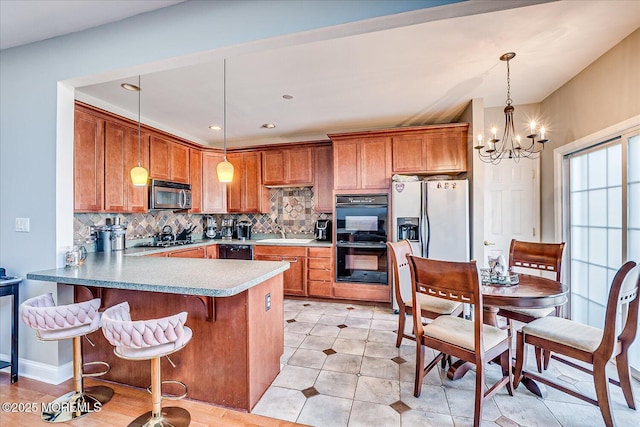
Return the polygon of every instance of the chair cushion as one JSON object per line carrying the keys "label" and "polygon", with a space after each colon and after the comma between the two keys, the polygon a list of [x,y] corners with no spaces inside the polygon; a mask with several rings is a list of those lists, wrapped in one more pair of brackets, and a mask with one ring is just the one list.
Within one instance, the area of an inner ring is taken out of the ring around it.
{"label": "chair cushion", "polygon": [[[473,351],[475,347],[474,342],[474,322],[459,317],[443,315],[438,317],[424,327],[424,335],[433,338],[452,344],[465,349]],[[504,340],[508,337],[507,331],[488,325],[483,325],[484,349],[486,351],[494,347]]]}
{"label": "chair cushion", "polygon": [[[446,315],[454,312],[462,303],[452,301],[442,298],[433,297],[428,295],[417,293],[420,302],[420,306],[422,310],[427,310],[432,312]],[[405,306],[409,307],[413,307],[413,300],[409,298],[409,301],[405,302]]]}
{"label": "chair cushion", "polygon": [[36,330],[38,338],[42,340],[55,340],[71,338],[84,335],[97,330],[100,326],[100,315],[98,311],[100,304],[100,299],[95,299],[85,302],[56,306],[51,293],[49,293],[28,299],[21,304],[20,308],[22,320],[30,327]]}
{"label": "chair cushion", "polygon": [[183,312],[163,318],[137,321],[131,321],[128,302],[124,302],[108,309],[103,313],[102,330],[105,337],[115,348],[116,355],[131,359],[146,359],[163,356],[175,352],[184,346],[192,338],[192,332],[190,328],[183,326],[187,318],[187,313]]}
{"label": "chair cushion", "polygon": [[594,352],[600,344],[604,333],[601,329],[567,319],[551,316],[535,320],[523,326],[522,330],[525,335],[531,335],[568,346],[574,348],[588,352]]}
{"label": "chair cushion", "polygon": [[[542,318],[547,316],[550,314],[555,312],[555,306],[550,308],[534,309],[522,309],[516,308],[500,309],[506,312],[511,312],[524,315],[535,318]],[[500,313],[501,315],[504,313]]]}

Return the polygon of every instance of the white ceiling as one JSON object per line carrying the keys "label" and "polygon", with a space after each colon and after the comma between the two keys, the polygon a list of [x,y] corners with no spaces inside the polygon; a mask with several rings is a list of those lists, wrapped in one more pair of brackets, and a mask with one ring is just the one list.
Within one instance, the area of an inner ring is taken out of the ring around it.
{"label": "white ceiling", "polygon": [[[395,20],[392,28],[373,30],[382,26],[373,22],[371,28],[352,36],[332,37],[330,28],[319,41],[302,43],[292,35],[282,47],[231,55],[227,58],[227,137],[229,146],[240,146],[327,139],[326,133],[449,122],[456,119],[471,99],[483,97],[486,107],[504,105],[506,94],[506,64],[498,59],[502,53],[513,51],[518,55],[511,62],[511,91],[514,104],[538,103],[640,26],[640,1],[574,0],[547,3],[470,15],[478,3],[471,2],[434,8],[434,14],[454,17],[436,20],[424,11],[410,12]],[[218,58],[194,65],[144,74],[141,78],[142,121],[202,144],[222,147],[222,132],[208,129],[209,124],[222,124],[222,60]],[[119,88],[122,81],[137,83],[137,75],[132,77],[78,88],[76,98],[132,118],[137,118],[137,95]],[[177,2],[124,1],[96,3],[121,3],[160,7]],[[93,13],[91,9],[83,9],[77,17],[84,24]],[[505,0],[494,4],[494,9],[514,4]],[[553,138],[553,118],[543,118],[546,122]],[[270,130],[259,127],[268,121],[277,125]],[[516,108],[516,122],[525,123],[529,118],[519,116]],[[28,40],[29,34],[15,35],[14,40]],[[83,2],[64,2],[68,8]],[[128,12],[131,16],[145,10],[136,9]],[[282,99],[283,94],[294,95],[292,100]],[[57,15],[48,18],[55,22]]]}

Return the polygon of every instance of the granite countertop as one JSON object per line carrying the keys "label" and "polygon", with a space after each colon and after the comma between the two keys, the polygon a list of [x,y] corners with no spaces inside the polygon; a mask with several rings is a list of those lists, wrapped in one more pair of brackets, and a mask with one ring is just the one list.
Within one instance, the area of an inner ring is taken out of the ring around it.
{"label": "granite countertop", "polygon": [[218,297],[233,296],[289,269],[289,262],[203,259],[131,256],[120,251],[90,253],[82,266],[75,268],[61,268],[28,273],[26,279],[56,282],[68,284],[169,293]]}

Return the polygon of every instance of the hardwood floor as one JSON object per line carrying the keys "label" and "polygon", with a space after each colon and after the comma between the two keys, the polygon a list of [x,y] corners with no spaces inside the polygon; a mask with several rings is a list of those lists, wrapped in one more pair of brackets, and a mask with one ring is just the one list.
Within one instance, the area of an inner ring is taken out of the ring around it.
{"label": "hardwood floor", "polygon": [[[30,427],[49,424],[40,419],[40,409],[41,403],[47,403],[73,389],[72,379],[56,386],[25,378],[20,378],[16,384],[10,384],[9,374],[0,373],[0,403],[35,403],[38,410],[34,412],[25,412],[17,413],[0,411],[0,424],[15,427]],[[79,427],[87,426],[96,427],[126,426],[138,416],[151,409],[151,396],[144,390],[91,379],[85,379],[85,387],[96,385],[105,385],[114,389],[114,396],[100,411],[72,421],[55,424]],[[254,426],[267,427],[288,427],[301,426],[301,424],[240,412],[214,406],[209,404],[184,399],[179,401],[164,401],[162,406],[177,406],[188,410],[191,415],[191,426],[197,427],[204,426],[229,427]]]}

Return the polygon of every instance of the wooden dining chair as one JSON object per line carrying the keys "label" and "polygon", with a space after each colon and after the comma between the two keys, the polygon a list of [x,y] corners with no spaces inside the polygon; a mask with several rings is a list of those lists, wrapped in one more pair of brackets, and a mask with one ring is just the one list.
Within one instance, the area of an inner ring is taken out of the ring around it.
{"label": "wooden dining chair", "polygon": [[[561,281],[561,267],[563,251],[565,243],[549,243],[527,242],[512,239],[510,244],[509,259],[509,269],[518,268],[529,269],[555,273],[555,281]],[[537,309],[515,308],[500,307],[497,314],[506,318],[509,328],[512,320],[528,323],[534,320],[554,314],[558,317],[561,315],[561,306]],[[548,366],[550,355],[549,351],[543,353],[540,349],[536,349],[536,360],[539,373]]]}
{"label": "wooden dining chair", "polygon": [[[465,262],[451,262],[434,260],[407,255],[412,281],[414,331],[416,335],[416,367],[414,395],[419,398],[424,378],[447,354],[476,365],[474,427],[481,424],[483,406],[501,387],[506,386],[508,393],[512,396],[511,351],[511,341],[508,331],[483,323],[482,295],[475,261]],[[451,315],[441,315],[425,326],[420,320],[420,295],[474,305],[473,319],[469,320]],[[485,392],[485,363],[499,357],[502,368],[502,377]],[[424,366],[425,347],[432,348],[438,354],[425,368]]]}
{"label": "wooden dining chair", "polygon": [[[412,249],[409,240],[405,240],[397,242],[387,242],[392,266],[394,293],[399,309],[399,315],[396,347],[400,347],[402,339],[405,338],[415,341],[415,333],[412,335],[405,333],[406,314],[412,314],[413,306],[412,298],[410,294],[403,297],[401,288],[411,290],[411,275],[407,259],[407,255],[412,255]],[[428,319],[434,319],[441,315],[447,315],[460,316],[463,311],[463,304],[459,302],[451,301],[420,294],[421,317]]]}
{"label": "wooden dining chair", "polygon": [[[547,317],[538,319],[524,326],[517,334],[516,364],[514,375],[514,389],[524,377],[532,379],[599,407],[605,423],[609,427],[615,425],[609,397],[609,383],[620,386],[629,408],[635,409],[635,405],[630,377],[627,351],[635,338],[638,326],[638,310],[639,306],[638,289],[640,285],[640,272],[637,267],[634,274],[629,274],[637,264],[630,260],[620,268],[614,277],[606,308],[604,328],[600,329],[571,320],[558,317]],[[524,370],[526,363],[526,343],[554,352],[553,359],[563,363],[593,376],[596,395],[595,399],[533,373]],[[606,365],[614,356],[619,381],[609,378],[606,372]],[[618,308],[622,305],[627,306],[626,316],[617,335],[616,328]],[[592,365],[590,369],[559,356],[558,354]]]}

